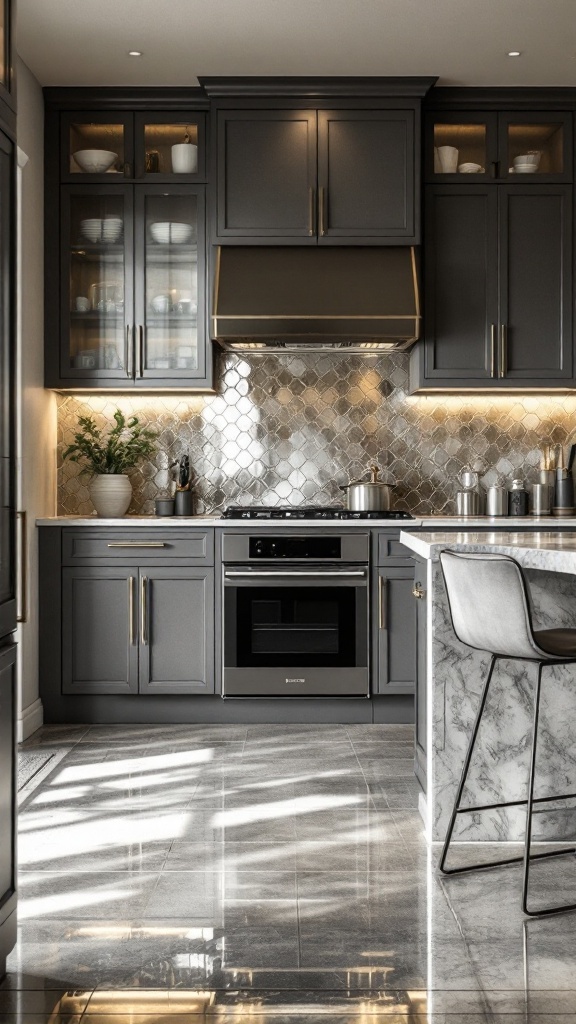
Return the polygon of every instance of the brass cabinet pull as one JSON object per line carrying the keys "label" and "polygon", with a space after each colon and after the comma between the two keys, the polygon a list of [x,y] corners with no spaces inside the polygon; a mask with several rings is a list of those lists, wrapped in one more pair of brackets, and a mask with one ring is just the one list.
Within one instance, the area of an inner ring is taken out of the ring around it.
{"label": "brass cabinet pull", "polygon": [[134,621],[134,591],[135,577],[130,576],[128,580],[128,603],[129,625],[129,643],[131,647],[135,642]]}
{"label": "brass cabinet pull", "polygon": [[132,369],[131,365],[132,361],[130,358],[131,353],[130,338],[131,326],[127,323],[125,331],[125,365],[126,375],[129,380],[132,376]]}
{"label": "brass cabinet pull", "polygon": [[386,628],[387,612],[385,586],[386,580],[381,574],[379,577],[379,630],[385,630]]}
{"label": "brass cabinet pull", "polygon": [[507,373],[507,324],[501,324],[500,329],[500,372],[499,374],[500,378],[504,378]]}
{"label": "brass cabinet pull", "polygon": [[138,325],[139,345],[139,377],[143,379],[144,373],[144,329],[143,325]]}
{"label": "brass cabinet pull", "polygon": [[115,542],[108,542],[107,547],[110,548],[163,548],[167,545],[165,542],[155,541],[121,541]]}
{"label": "brass cabinet pull", "polygon": [[496,365],[496,324],[492,323],[490,327],[491,335],[491,369],[490,374],[493,379],[497,376]]}
{"label": "brass cabinet pull", "polygon": [[319,189],[319,232],[320,236],[324,236],[326,233],[325,227],[326,211],[326,204],[327,190],[322,185]]}
{"label": "brass cabinet pull", "polygon": [[315,190],[313,186],[309,186],[309,206],[308,229],[308,235],[313,236],[315,232]]}
{"label": "brass cabinet pull", "polygon": [[426,592],[422,586],[420,582],[416,582],[412,588],[412,592],[413,596],[417,599],[424,599]]}
{"label": "brass cabinet pull", "polygon": [[148,587],[148,577],[143,576],[141,580],[141,641],[142,645],[148,645],[147,626],[147,621],[148,611],[147,607]]}
{"label": "brass cabinet pull", "polygon": [[18,600],[17,623],[23,623],[27,622],[28,597],[28,565],[27,542],[27,515],[26,511],[17,511],[16,516],[20,526],[19,549],[20,581],[18,592]]}

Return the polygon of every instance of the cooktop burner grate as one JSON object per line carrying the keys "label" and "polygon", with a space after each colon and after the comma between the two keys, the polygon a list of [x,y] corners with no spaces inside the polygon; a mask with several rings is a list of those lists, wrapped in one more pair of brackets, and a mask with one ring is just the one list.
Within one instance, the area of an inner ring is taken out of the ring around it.
{"label": "cooktop burner grate", "polygon": [[377,520],[402,521],[413,520],[413,516],[409,512],[392,510],[384,511],[353,511],[340,506],[265,507],[261,506],[229,506],[223,511],[222,519],[251,520]]}

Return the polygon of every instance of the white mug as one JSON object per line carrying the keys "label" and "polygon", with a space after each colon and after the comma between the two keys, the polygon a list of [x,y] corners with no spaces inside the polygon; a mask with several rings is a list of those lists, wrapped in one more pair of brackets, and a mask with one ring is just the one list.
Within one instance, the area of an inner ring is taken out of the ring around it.
{"label": "white mug", "polygon": [[86,312],[90,310],[90,301],[87,297],[83,296],[78,296],[75,300],[75,307],[76,311],[81,312]]}
{"label": "white mug", "polygon": [[172,165],[172,169],[174,173],[195,173],[198,168],[198,148],[196,144],[186,143],[175,144],[171,147]]}
{"label": "white mug", "polygon": [[438,154],[442,171],[444,173],[457,173],[459,151],[456,147],[448,146],[440,146],[438,149]]}

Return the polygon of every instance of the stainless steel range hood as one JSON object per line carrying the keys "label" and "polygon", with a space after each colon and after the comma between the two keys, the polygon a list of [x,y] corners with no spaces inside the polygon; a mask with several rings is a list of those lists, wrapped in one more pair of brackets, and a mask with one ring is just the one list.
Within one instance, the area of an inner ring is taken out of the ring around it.
{"label": "stainless steel range hood", "polygon": [[226,348],[243,351],[278,349],[307,350],[334,348],[360,352],[405,349],[418,339],[421,319],[415,249],[411,247],[297,247],[223,246],[218,250],[212,323],[213,338]]}

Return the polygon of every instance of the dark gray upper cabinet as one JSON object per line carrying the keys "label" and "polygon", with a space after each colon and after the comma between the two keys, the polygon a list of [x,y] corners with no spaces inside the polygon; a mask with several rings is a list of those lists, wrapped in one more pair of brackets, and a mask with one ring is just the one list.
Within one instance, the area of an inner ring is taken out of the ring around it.
{"label": "dark gray upper cabinet", "polygon": [[14,27],[15,4],[14,0],[0,0],[0,123],[6,129],[12,132],[16,130],[16,91],[15,68]]}
{"label": "dark gray upper cabinet", "polygon": [[495,186],[491,184],[431,186],[426,190],[425,303],[424,338],[411,355],[411,390],[460,389],[565,388],[573,376],[572,186],[523,183]]}
{"label": "dark gray upper cabinet", "polygon": [[206,693],[214,691],[213,655],[214,643],[214,569],[197,569],[141,568],[140,573],[140,619],[139,692],[150,694]]}
{"label": "dark gray upper cabinet", "polygon": [[2,825],[0,832],[0,979],[6,972],[6,957],[16,943],[16,843],[17,819],[16,760],[17,755],[16,732],[17,689],[16,684],[16,645],[10,644],[0,649],[0,818]]}
{"label": "dark gray upper cabinet", "polygon": [[7,136],[0,132],[0,638],[8,635],[16,629],[17,611],[16,588],[16,483],[15,479],[16,463],[15,419],[16,392],[15,339],[15,211],[14,207],[15,145]]}
{"label": "dark gray upper cabinet", "polygon": [[261,244],[329,244],[351,245],[408,243],[418,241],[418,112],[415,107],[407,109],[325,109],[314,110],[252,109],[221,109],[217,111],[215,240],[224,243]]}

